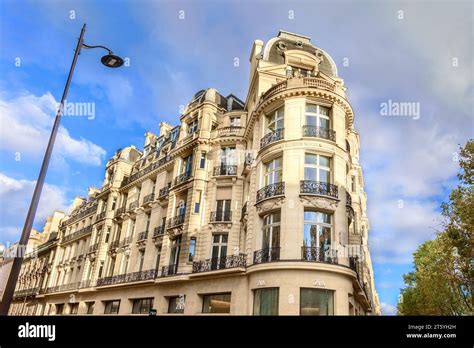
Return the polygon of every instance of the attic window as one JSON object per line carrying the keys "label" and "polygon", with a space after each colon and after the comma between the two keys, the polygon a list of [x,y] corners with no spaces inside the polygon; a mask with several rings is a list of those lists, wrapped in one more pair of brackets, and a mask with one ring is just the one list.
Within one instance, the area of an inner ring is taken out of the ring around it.
{"label": "attic window", "polygon": [[296,47],[301,48],[303,47],[303,43],[301,41],[297,41],[299,42],[296,42]]}
{"label": "attic window", "polygon": [[287,48],[286,42],[285,44],[283,41],[279,42],[277,45],[278,49],[285,51]]}

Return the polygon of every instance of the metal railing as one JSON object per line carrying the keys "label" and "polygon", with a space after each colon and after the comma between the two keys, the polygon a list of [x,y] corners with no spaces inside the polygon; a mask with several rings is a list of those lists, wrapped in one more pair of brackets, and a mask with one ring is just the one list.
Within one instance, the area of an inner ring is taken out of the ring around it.
{"label": "metal railing", "polygon": [[203,272],[222,269],[226,269],[240,267],[246,267],[246,254],[239,254],[235,255],[221,257],[211,258],[206,260],[198,261],[193,262],[193,267],[192,272],[195,273]]}
{"label": "metal railing", "polygon": [[267,134],[260,140],[260,147],[261,149],[272,143],[280,140],[284,138],[284,128],[280,128]]}
{"label": "metal railing", "polygon": [[142,271],[111,276],[100,278],[97,281],[97,287],[102,286],[118,284],[125,283],[141,281],[152,280],[156,278],[157,274],[157,269],[150,269]]}
{"label": "metal railing", "polygon": [[172,183],[168,183],[165,187],[159,190],[159,194],[158,197],[161,198],[162,198],[168,195],[171,184]]}
{"label": "metal railing", "polygon": [[309,125],[303,125],[303,136],[308,137],[313,137],[327,139],[332,141],[336,141],[336,135],[335,131],[327,128]]}
{"label": "metal railing", "polygon": [[132,182],[149,173],[170,161],[171,158],[168,156],[164,156],[157,161],[149,165],[145,168],[129,176],[124,178],[121,185],[122,187]]}
{"label": "metal railing", "polygon": [[219,166],[214,167],[213,175],[216,176],[237,175],[237,165],[228,165],[222,164]]}
{"label": "metal railing", "polygon": [[129,211],[138,208],[139,204],[138,200],[134,200],[136,201],[132,201],[129,205],[128,209]]}
{"label": "metal railing", "polygon": [[275,196],[284,195],[285,193],[285,183],[283,182],[280,182],[268,185],[257,191],[256,201],[257,203],[267,198],[269,198]]}
{"label": "metal railing", "polygon": [[162,267],[161,276],[162,277],[170,276],[172,275],[176,275],[177,273],[178,268],[178,264],[170,264],[172,265],[164,266]]}
{"label": "metal railing", "polygon": [[169,219],[168,221],[167,228],[170,228],[183,224],[185,219],[185,214],[181,214],[179,215],[178,215]]}
{"label": "metal railing", "polygon": [[176,177],[175,177],[174,181],[174,185],[177,185],[187,181],[191,177],[191,173],[190,172],[186,172],[186,173],[181,174]]}
{"label": "metal railing", "polygon": [[275,247],[273,248],[268,248],[255,251],[254,254],[253,263],[256,264],[264,263],[269,262],[276,261],[280,260],[280,247]]}
{"label": "metal railing", "polygon": [[139,234],[138,233],[137,241],[142,241],[147,239],[148,235],[148,230],[147,230],[145,231],[144,231]]}
{"label": "metal railing", "polygon": [[125,213],[126,212],[126,208],[127,207],[123,206],[119,208],[115,211],[114,216],[116,217]]}
{"label": "metal railing", "polygon": [[338,262],[337,254],[337,250],[329,249],[331,248],[325,250],[324,247],[309,247],[303,246],[301,250],[302,250],[302,260],[309,261],[329,263],[337,264]]}
{"label": "metal railing", "polygon": [[70,234],[63,237],[62,242],[63,243],[67,243],[71,241],[86,235],[92,232],[92,225],[90,225]]}
{"label": "metal railing", "polygon": [[153,201],[155,196],[154,193],[152,193],[144,197],[143,202],[143,204],[145,204],[149,203]]}
{"label": "metal railing", "polygon": [[300,193],[307,194],[311,194],[327,196],[335,198],[338,198],[338,186],[325,182],[309,180],[301,180],[300,183]]}
{"label": "metal railing", "polygon": [[154,237],[156,237],[164,234],[165,230],[165,225],[161,225],[159,226],[154,228],[153,238]]}
{"label": "metal railing", "polygon": [[210,215],[210,222],[228,222],[232,221],[232,212],[230,211],[212,211]]}

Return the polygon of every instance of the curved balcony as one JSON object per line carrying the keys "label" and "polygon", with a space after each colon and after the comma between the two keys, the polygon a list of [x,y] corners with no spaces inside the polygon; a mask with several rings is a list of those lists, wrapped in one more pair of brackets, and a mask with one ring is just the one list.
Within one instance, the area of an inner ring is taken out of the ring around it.
{"label": "curved balcony", "polygon": [[325,182],[316,181],[310,180],[302,180],[300,183],[300,193],[302,194],[317,195],[326,196],[337,199],[338,197],[338,186]]}
{"label": "curved balcony", "polygon": [[329,249],[325,250],[321,247],[310,247],[302,246],[302,260],[308,261],[319,262],[338,264],[337,254],[337,250]]}
{"label": "curved balcony", "polygon": [[273,248],[268,248],[255,251],[254,254],[253,263],[256,264],[271,262],[280,260],[280,247],[275,247]]}
{"label": "curved balcony", "polygon": [[284,138],[284,128],[280,128],[265,135],[260,141],[260,149],[261,149],[272,143],[280,140]]}
{"label": "curved balcony", "polygon": [[302,128],[302,133],[304,137],[313,137],[325,139],[330,140],[335,142],[336,140],[336,135],[335,131],[332,130],[327,128],[309,125],[304,125]]}
{"label": "curved balcony", "polygon": [[214,270],[229,269],[231,268],[246,267],[246,254],[240,254],[236,255],[212,258],[205,260],[193,262],[193,267],[192,272],[194,273],[205,272]]}
{"label": "curved balcony", "polygon": [[265,199],[270,198],[276,196],[280,196],[285,194],[285,183],[283,182],[279,182],[272,184],[268,185],[257,191],[257,195],[256,200],[257,203]]}
{"label": "curved balcony", "polygon": [[226,165],[222,164],[222,165],[214,167],[213,175],[216,176],[236,176],[237,174],[237,165]]}
{"label": "curved balcony", "polygon": [[164,225],[160,225],[160,226],[155,227],[153,235],[153,237],[157,237],[163,235],[164,235],[165,230],[165,226]]}
{"label": "curved balcony", "polygon": [[244,127],[238,126],[227,126],[229,127],[225,127],[217,129],[217,133],[218,137],[233,136],[243,136],[244,131]]}

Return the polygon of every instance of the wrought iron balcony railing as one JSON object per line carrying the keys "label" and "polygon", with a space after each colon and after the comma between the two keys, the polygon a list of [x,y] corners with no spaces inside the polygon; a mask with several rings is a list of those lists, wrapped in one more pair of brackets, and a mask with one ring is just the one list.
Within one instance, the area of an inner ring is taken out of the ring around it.
{"label": "wrought iron balcony railing", "polygon": [[185,218],[185,214],[182,214],[178,215],[169,219],[168,221],[167,228],[170,228],[175,227],[184,223]]}
{"label": "wrought iron balcony railing", "polygon": [[257,195],[256,200],[257,203],[265,199],[275,196],[285,195],[285,184],[284,182],[280,182],[272,184],[268,185],[257,191]]}
{"label": "wrought iron balcony railing", "polygon": [[67,235],[63,237],[62,243],[66,243],[76,239],[84,236],[92,232],[92,225],[85,227],[77,231]]}
{"label": "wrought iron balcony railing", "polygon": [[337,250],[329,249],[331,248],[325,250],[323,247],[310,247],[302,246],[302,260],[309,261],[329,263],[337,264],[338,262],[337,254]]}
{"label": "wrought iron balcony railing", "polygon": [[94,244],[89,246],[88,251],[88,253],[92,253],[97,251],[99,248],[100,243],[96,243]]}
{"label": "wrought iron balcony railing", "polygon": [[334,198],[338,198],[338,186],[325,182],[316,181],[308,180],[302,180],[300,183],[300,193],[305,194],[310,194],[328,196]]}
{"label": "wrought iron balcony railing", "polygon": [[146,231],[144,231],[139,234],[137,238],[137,241],[142,241],[147,239],[148,235],[148,230]]}
{"label": "wrought iron balcony railing", "polygon": [[178,175],[174,180],[174,185],[177,185],[187,181],[191,177],[191,173],[189,172],[185,172],[185,173]]}
{"label": "wrought iron balcony railing", "polygon": [[156,278],[157,274],[157,269],[150,269],[148,270],[112,276],[100,278],[97,281],[97,287],[102,286],[118,284],[125,283],[141,281],[151,280]]}
{"label": "wrought iron balcony railing", "polygon": [[121,185],[122,187],[132,182],[149,173],[170,161],[171,158],[168,156],[164,156],[157,161],[153,163],[152,163],[145,168],[135,173],[128,177],[124,178]]}
{"label": "wrought iron balcony railing", "polygon": [[159,190],[159,198],[162,198],[168,195],[171,184],[172,183],[168,183],[165,187]]}
{"label": "wrought iron balcony railing", "polygon": [[246,254],[239,254],[235,255],[221,257],[211,258],[206,260],[198,261],[193,262],[193,268],[192,272],[195,273],[210,271],[214,270],[227,269],[241,267],[246,267]]}
{"label": "wrought iron balcony railing", "polygon": [[268,145],[272,143],[280,140],[283,139],[284,135],[284,128],[280,128],[265,135],[260,141],[260,147],[261,149]]}
{"label": "wrought iron balcony railing", "polygon": [[98,204],[96,203],[94,204],[88,208],[71,216],[70,218],[63,223],[61,224],[64,225],[65,225],[73,223],[88,215],[96,212],[98,207]]}
{"label": "wrought iron balcony railing", "polygon": [[269,262],[276,261],[280,260],[280,247],[273,247],[275,248],[270,248],[258,250],[254,252],[253,264],[257,264]]}
{"label": "wrought iron balcony railing", "polygon": [[103,211],[97,215],[96,221],[99,221],[105,218],[106,216],[106,211]]}
{"label": "wrought iron balcony railing", "polygon": [[152,193],[144,197],[143,202],[143,204],[145,204],[149,203],[153,201],[155,196],[154,193]]}
{"label": "wrought iron balcony railing", "polygon": [[128,236],[121,240],[120,245],[120,247],[123,247],[131,244],[133,239],[133,236]]}
{"label": "wrought iron balcony railing", "polygon": [[14,298],[20,298],[37,295],[40,291],[39,287],[34,287],[36,288],[31,288],[19,290],[14,292]]}
{"label": "wrought iron balcony railing", "polygon": [[237,165],[228,165],[222,164],[219,166],[214,167],[213,175],[216,176],[233,176],[237,175]]}
{"label": "wrought iron balcony railing", "polygon": [[115,211],[115,212],[114,216],[116,217],[121,215],[125,213],[126,212],[126,208],[127,207],[123,206],[119,208]]}
{"label": "wrought iron balcony railing", "polygon": [[139,205],[139,204],[138,200],[134,200],[136,201],[132,201],[129,205],[128,211],[129,209],[129,211],[132,210],[137,209]]}
{"label": "wrought iron balcony railing", "polygon": [[178,266],[178,264],[170,264],[172,265],[164,266],[162,267],[161,276],[164,277],[173,275],[177,274]]}
{"label": "wrought iron balcony railing", "polygon": [[336,141],[336,135],[335,131],[327,128],[316,126],[308,125],[304,125],[303,128],[303,136],[308,137],[313,137],[327,139],[332,141]]}
{"label": "wrought iron balcony railing", "polygon": [[153,238],[154,237],[156,237],[164,234],[165,230],[165,225],[161,225],[159,226],[154,228]]}
{"label": "wrought iron balcony railing", "polygon": [[210,222],[231,222],[232,220],[232,212],[230,211],[212,211],[210,217]]}
{"label": "wrought iron balcony railing", "polygon": [[346,205],[348,206],[352,206],[352,198],[350,193],[346,191]]}
{"label": "wrought iron balcony railing", "polygon": [[120,244],[120,240],[114,240],[116,241],[112,241],[109,246],[109,250],[112,250],[118,248]]}

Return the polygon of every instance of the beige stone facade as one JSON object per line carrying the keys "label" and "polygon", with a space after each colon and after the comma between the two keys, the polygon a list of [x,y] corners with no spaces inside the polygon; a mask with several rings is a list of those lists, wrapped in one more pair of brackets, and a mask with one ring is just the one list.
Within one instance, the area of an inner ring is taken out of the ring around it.
{"label": "beige stone facade", "polygon": [[49,254],[47,265],[32,271],[25,263],[21,276],[40,278],[29,288],[18,288],[11,314],[147,314],[155,308],[157,315],[224,313],[235,315],[364,315],[380,313],[368,245],[369,226],[363,177],[359,159],[359,136],[354,127],[354,113],[345,93],[346,88],[331,57],[323,50],[314,46],[308,37],[281,31],[277,37],[264,44],[258,39],[251,49],[249,89],[245,102],[232,95],[224,97],[212,88],[198,92],[184,110],[177,127],[161,122],[159,134],[146,133],[143,151],[131,146],[118,151],[106,164],[103,188],[89,191],[88,199],[77,199],[74,211],[60,223],[58,238],[39,248]]}

